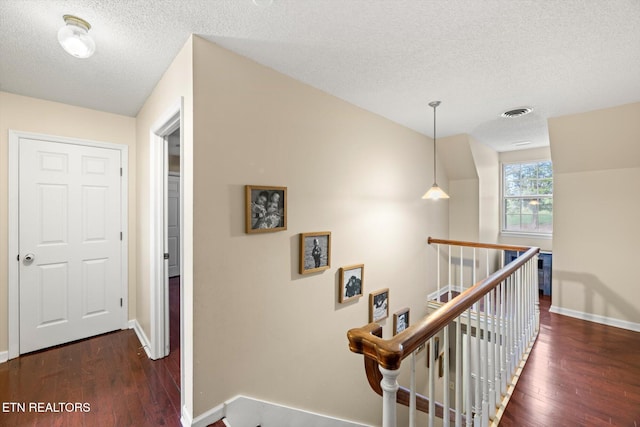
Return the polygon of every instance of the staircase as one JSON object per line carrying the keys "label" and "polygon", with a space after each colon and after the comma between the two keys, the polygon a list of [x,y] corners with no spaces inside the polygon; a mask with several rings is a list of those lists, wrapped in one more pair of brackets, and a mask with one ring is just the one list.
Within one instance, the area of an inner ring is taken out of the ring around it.
{"label": "staircase", "polygon": [[[509,399],[519,371],[524,365],[539,329],[537,256],[540,248],[533,248],[435,239],[429,238],[429,244],[433,246],[438,260],[435,273],[437,286],[436,297],[427,302],[427,315],[416,323],[388,340],[382,339],[382,328],[374,322],[348,332],[350,351],[364,355],[365,370],[371,389],[382,396],[382,427],[393,427],[397,425],[397,404],[409,406],[409,427],[415,426],[418,412],[428,413],[428,425],[482,426],[497,425]],[[401,387],[397,381],[403,366],[409,373],[409,387]],[[522,255],[504,266],[504,250],[518,251]],[[419,388],[415,385],[422,382],[426,377],[426,385]],[[427,358],[426,365],[415,361]]]}

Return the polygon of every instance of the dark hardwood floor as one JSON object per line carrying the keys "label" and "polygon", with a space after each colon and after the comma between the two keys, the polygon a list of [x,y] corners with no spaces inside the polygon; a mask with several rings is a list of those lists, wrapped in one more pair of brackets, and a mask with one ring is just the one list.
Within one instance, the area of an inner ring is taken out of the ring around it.
{"label": "dark hardwood floor", "polygon": [[534,427],[563,426],[640,426],[640,333],[602,325],[555,314],[549,313],[550,297],[541,297],[541,326],[539,336],[500,422],[500,426]]}
{"label": "dark hardwood floor", "polygon": [[[132,330],[120,331],[22,356],[0,365],[0,426],[180,426],[180,393],[179,304],[171,303],[171,353],[169,357],[156,361],[149,360]],[[640,426],[640,333],[605,326],[549,313],[550,299],[541,297],[541,328],[539,336],[501,421],[500,426],[534,427],[565,426]],[[173,279],[170,286],[172,299],[179,298],[179,282]],[[59,402],[87,404],[79,410],[65,412],[70,408]],[[214,426],[224,426],[220,421]]]}
{"label": "dark hardwood floor", "polygon": [[0,426],[155,426],[180,426],[180,330],[179,277],[170,280],[170,356],[154,362],[148,358],[133,330],[119,331],[21,356],[0,365]]}

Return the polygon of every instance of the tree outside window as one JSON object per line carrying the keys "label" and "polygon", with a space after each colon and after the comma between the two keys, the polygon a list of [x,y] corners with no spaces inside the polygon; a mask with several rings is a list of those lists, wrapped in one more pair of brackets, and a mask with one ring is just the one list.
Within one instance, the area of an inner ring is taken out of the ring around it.
{"label": "tree outside window", "polygon": [[543,234],[551,234],[553,227],[553,177],[551,161],[542,161],[538,162],[503,164],[503,232],[519,232]]}

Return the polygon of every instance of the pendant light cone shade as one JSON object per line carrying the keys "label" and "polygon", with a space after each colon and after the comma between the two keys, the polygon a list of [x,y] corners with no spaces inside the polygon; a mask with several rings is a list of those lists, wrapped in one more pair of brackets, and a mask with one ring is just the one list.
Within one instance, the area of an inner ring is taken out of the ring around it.
{"label": "pendant light cone shade", "polygon": [[451,198],[446,194],[446,192],[439,187],[435,182],[434,185],[421,197],[424,199],[438,200],[439,199],[447,199]]}
{"label": "pendant light cone shade", "polygon": [[441,101],[434,101],[428,104],[433,108],[433,113],[434,123],[433,127],[434,131],[433,138],[433,166],[434,182],[432,186],[422,197],[422,199],[438,200],[439,199],[448,199],[450,198],[445,191],[438,186],[436,182],[436,107],[440,105]]}
{"label": "pendant light cone shade", "polygon": [[65,51],[74,57],[83,59],[91,57],[95,51],[95,42],[88,32],[91,27],[89,23],[82,19],[71,15],[64,15],[63,17],[65,24],[58,32],[58,41]]}

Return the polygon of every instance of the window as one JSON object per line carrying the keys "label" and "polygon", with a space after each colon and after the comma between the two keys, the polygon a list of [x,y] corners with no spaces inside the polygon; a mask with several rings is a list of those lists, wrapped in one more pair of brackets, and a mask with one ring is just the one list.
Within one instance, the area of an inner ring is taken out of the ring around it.
{"label": "window", "polygon": [[517,163],[503,164],[503,180],[502,184],[503,198],[503,204],[502,208],[503,218],[502,231],[507,232],[545,234],[549,236],[552,232],[553,192],[552,161],[538,161],[540,162]]}

